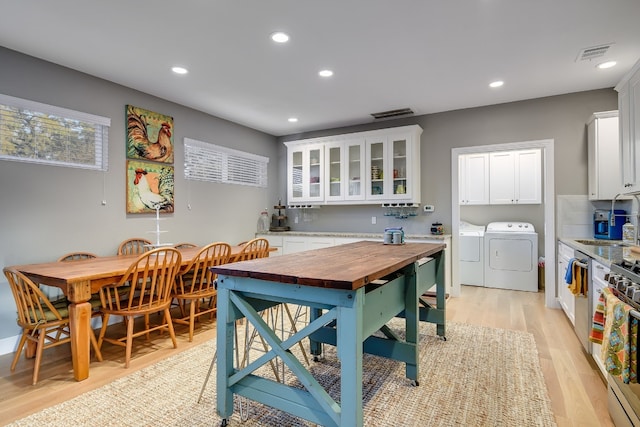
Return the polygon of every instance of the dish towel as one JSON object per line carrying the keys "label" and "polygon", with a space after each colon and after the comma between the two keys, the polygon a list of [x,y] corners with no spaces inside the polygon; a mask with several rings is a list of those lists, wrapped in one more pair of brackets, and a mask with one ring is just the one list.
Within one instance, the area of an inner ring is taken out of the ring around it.
{"label": "dish towel", "polygon": [[637,319],[629,316],[629,312],[632,307],[618,299],[609,288],[603,288],[603,295],[605,295],[604,305],[605,311],[603,336],[601,353],[601,357],[604,362],[606,369],[610,374],[619,378],[625,383],[633,382],[637,382],[636,362],[637,344],[637,336],[638,324]]}
{"label": "dish towel", "polygon": [[569,285],[571,285],[573,281],[573,265],[575,261],[575,258],[571,258],[568,262],[568,264],[565,276],[565,282]]}
{"label": "dish towel", "polygon": [[588,285],[587,270],[580,266],[578,260],[573,260],[575,261],[571,264],[572,276],[572,280],[568,287],[572,294],[578,296],[587,296],[588,289]]}
{"label": "dish towel", "polygon": [[593,316],[592,322],[592,326],[589,337],[590,341],[597,344],[602,344],[605,320],[605,293],[601,292],[599,296],[598,302]]}

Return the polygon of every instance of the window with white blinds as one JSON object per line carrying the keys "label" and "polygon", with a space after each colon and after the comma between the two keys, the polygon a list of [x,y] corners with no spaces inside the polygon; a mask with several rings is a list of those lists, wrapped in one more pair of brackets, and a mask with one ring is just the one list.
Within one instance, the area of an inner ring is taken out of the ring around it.
{"label": "window with white blinds", "polygon": [[106,171],[108,167],[108,132],[111,119],[103,117],[0,94],[0,160],[9,160]]}
{"label": "window with white blinds", "polygon": [[269,158],[216,145],[191,139],[184,138],[185,166],[184,173],[185,179],[254,186],[266,188],[268,184],[267,166]]}

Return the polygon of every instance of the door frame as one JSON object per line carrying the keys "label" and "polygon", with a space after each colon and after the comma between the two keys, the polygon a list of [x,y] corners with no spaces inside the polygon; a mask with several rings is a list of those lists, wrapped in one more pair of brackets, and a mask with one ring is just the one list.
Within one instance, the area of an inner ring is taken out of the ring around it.
{"label": "door frame", "polygon": [[540,231],[545,234],[545,242],[543,254],[545,261],[545,283],[553,286],[545,286],[545,306],[551,308],[559,308],[556,292],[556,260],[555,247],[556,241],[555,234],[555,198],[554,165],[554,140],[550,139],[538,140],[499,144],[453,148],[451,157],[452,183],[452,249],[451,253],[452,259],[452,283],[451,296],[456,297],[460,296],[461,288],[459,277],[459,230],[460,216],[459,193],[459,156],[463,154],[510,150],[540,148],[542,152],[543,195],[544,213],[544,229]]}

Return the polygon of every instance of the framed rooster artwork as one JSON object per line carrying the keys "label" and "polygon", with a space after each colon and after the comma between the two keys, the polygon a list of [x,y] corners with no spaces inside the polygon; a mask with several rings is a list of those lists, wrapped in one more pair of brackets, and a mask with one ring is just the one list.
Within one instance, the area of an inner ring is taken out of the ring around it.
{"label": "framed rooster artwork", "polygon": [[126,105],[127,133],[127,142],[126,146],[127,154],[127,158],[146,160],[170,164],[173,164],[174,158],[173,123],[172,117],[153,112],[130,105]]}
{"label": "framed rooster artwork", "polygon": [[127,202],[126,200],[127,213],[155,213],[157,208],[162,212],[174,212],[174,167],[169,165],[164,164],[133,160],[127,160]]}

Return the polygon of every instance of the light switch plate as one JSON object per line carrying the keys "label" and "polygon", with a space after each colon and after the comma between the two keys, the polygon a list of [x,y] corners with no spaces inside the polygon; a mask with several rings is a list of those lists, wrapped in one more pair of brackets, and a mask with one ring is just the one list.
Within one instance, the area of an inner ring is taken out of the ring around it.
{"label": "light switch plate", "polygon": [[435,208],[434,205],[424,205],[424,212],[434,212]]}
{"label": "light switch plate", "polygon": [[372,216],[371,218],[371,222],[374,226],[377,222],[377,218],[374,216]]}

